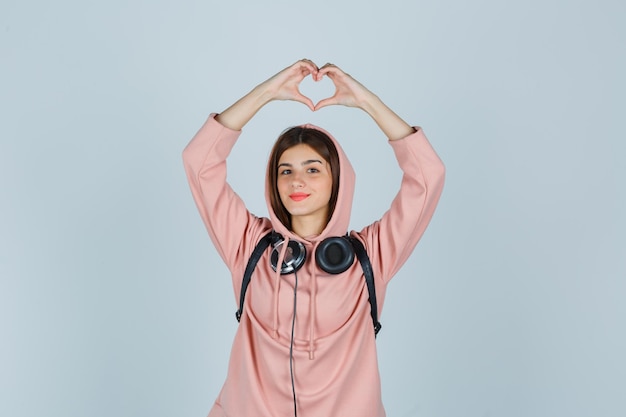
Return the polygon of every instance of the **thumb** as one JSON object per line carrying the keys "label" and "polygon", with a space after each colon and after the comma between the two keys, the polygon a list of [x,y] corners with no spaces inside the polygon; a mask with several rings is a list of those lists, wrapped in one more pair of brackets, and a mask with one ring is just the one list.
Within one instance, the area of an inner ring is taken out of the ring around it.
{"label": "thumb", "polygon": [[294,100],[304,104],[312,111],[316,110],[315,106],[310,98],[301,94],[299,94],[294,97]]}
{"label": "thumb", "polygon": [[336,101],[335,96],[324,99],[321,100],[315,105],[314,110],[318,110],[324,107],[337,104]]}

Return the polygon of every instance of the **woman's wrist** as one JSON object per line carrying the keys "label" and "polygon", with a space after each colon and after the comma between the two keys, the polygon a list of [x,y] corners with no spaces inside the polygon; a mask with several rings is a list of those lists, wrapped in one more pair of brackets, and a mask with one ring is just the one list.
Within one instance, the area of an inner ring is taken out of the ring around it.
{"label": "woman's wrist", "polygon": [[378,110],[379,113],[381,107],[385,106],[378,96],[371,92],[372,91],[367,90],[363,96],[359,101],[358,107],[360,108],[373,118]]}
{"label": "woman's wrist", "polygon": [[276,92],[272,90],[271,85],[268,79],[260,84],[253,88],[249,94],[253,100],[256,105],[258,105],[259,109],[270,102],[276,99]]}
{"label": "woman's wrist", "polygon": [[372,93],[367,100],[364,101],[361,107],[373,119],[389,140],[396,140],[401,139],[415,132],[415,129],[407,123],[392,110],[377,96]]}

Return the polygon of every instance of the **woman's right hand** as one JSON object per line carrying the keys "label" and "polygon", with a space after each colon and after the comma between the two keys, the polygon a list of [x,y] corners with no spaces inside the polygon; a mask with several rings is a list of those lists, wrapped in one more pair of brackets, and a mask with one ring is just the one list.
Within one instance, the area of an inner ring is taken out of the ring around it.
{"label": "woman's right hand", "polygon": [[310,99],[302,94],[299,89],[299,85],[305,77],[311,75],[313,80],[317,81],[318,67],[311,61],[303,58],[257,86],[250,92],[221,113],[216,116],[216,120],[226,127],[235,130],[241,130],[254,115],[267,103],[274,100],[291,100],[300,102],[306,105],[313,111],[315,110],[315,104]]}
{"label": "woman's right hand", "polygon": [[303,95],[299,90],[299,86],[303,79],[310,75],[312,76],[313,80],[317,80],[318,68],[313,62],[307,59],[302,59],[281,71],[260,85],[259,87],[263,89],[269,94],[270,100],[291,100],[300,102],[306,105],[314,112],[315,106],[311,99]]}

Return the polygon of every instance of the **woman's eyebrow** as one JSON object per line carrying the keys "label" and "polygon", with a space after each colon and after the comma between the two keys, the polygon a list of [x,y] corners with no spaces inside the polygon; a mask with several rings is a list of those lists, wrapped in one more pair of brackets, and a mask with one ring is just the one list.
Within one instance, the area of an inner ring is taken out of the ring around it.
{"label": "woman's eyebrow", "polygon": [[316,162],[321,164],[323,163],[319,160],[310,159],[312,160],[307,160],[301,163],[303,164],[300,165],[307,165],[312,163],[316,163]]}
{"label": "woman's eyebrow", "polygon": [[[321,161],[320,160],[312,159],[311,160],[307,160],[302,162],[301,164],[302,166],[307,165],[313,163],[318,163],[323,165]],[[290,167],[294,166],[290,163],[284,162],[285,163],[281,163],[277,166],[280,168],[282,166]]]}

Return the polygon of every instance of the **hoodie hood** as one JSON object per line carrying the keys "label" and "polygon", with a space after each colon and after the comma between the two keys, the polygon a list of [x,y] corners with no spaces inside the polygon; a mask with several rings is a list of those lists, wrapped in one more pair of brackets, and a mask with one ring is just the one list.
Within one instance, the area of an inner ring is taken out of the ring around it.
{"label": "hoodie hood", "polygon": [[276,184],[269,184],[269,171],[271,168],[268,161],[265,189],[265,197],[270,219],[274,230],[290,240],[297,240],[301,241],[305,240],[312,243],[317,243],[323,241],[326,237],[346,235],[348,229],[350,218],[355,185],[355,174],[353,169],[343,150],[337,140],[329,133],[321,128],[311,124],[304,124],[296,127],[299,127],[318,130],[328,136],[335,146],[338,154],[340,169],[338,193],[336,205],[329,221],[324,230],[318,235],[304,239],[291,231],[279,220],[271,206],[270,191]]}

